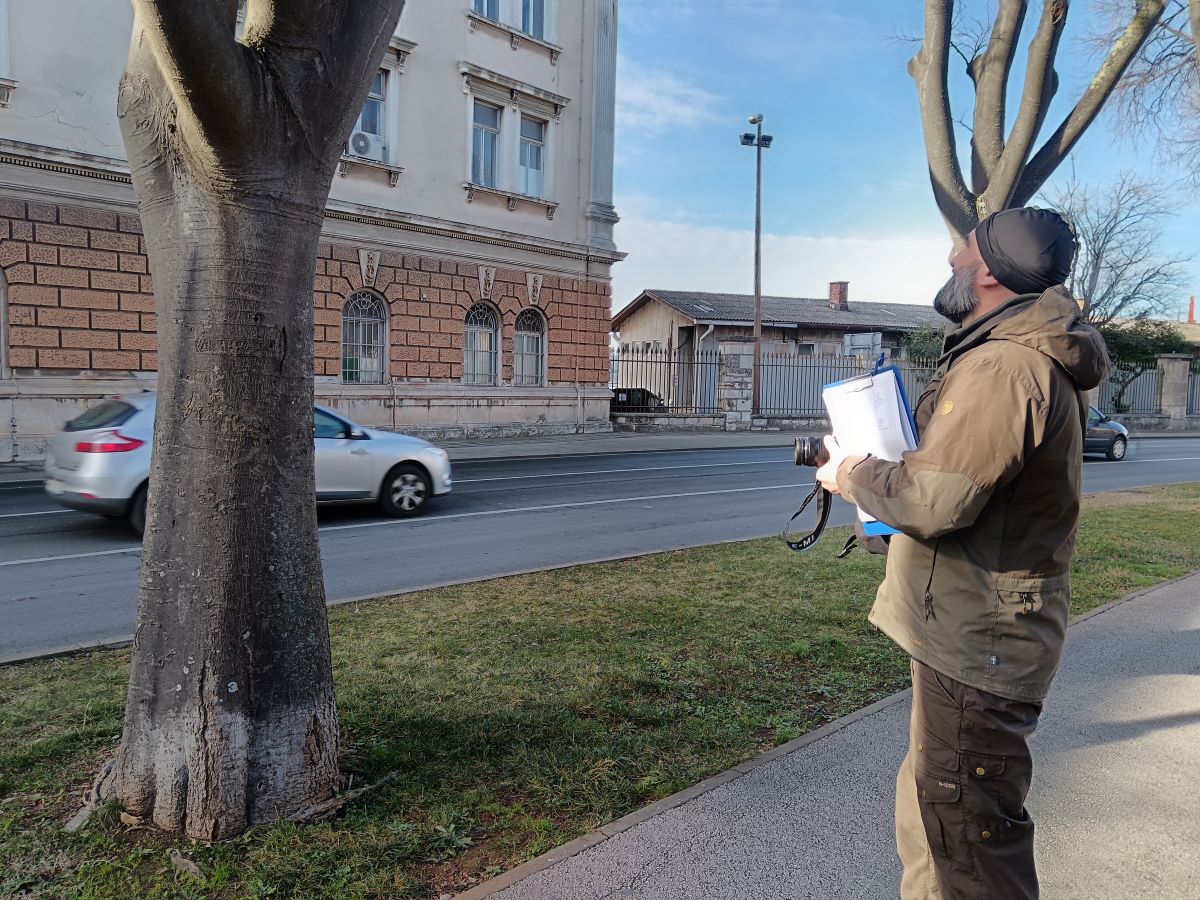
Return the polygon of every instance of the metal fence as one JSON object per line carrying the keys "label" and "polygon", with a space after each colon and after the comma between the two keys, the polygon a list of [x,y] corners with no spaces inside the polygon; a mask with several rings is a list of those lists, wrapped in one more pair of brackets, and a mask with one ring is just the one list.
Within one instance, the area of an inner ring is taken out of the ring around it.
{"label": "metal fence", "polygon": [[1148,365],[1127,363],[1112,359],[1110,377],[1101,385],[1098,404],[1101,411],[1106,414],[1156,414],[1160,412],[1160,394],[1161,372],[1156,362]]}
{"label": "metal fence", "polygon": [[[614,391],[612,412],[657,412],[715,414],[719,412],[717,400],[721,356],[715,351],[703,351],[695,357],[680,352],[623,350],[612,355],[610,385]],[[820,392],[826,384],[854,377],[870,371],[874,363],[873,358],[849,356],[837,357],[766,353],[761,357],[761,415],[780,417],[809,417],[826,415]],[[927,360],[895,360],[910,402],[914,404],[933,375],[937,363]]]}
{"label": "metal fence", "polygon": [[1193,359],[1190,364],[1188,392],[1187,415],[1200,415],[1200,359]]}
{"label": "metal fence", "polygon": [[[761,414],[769,416],[823,416],[826,412],[821,396],[823,387],[827,384],[864,374],[872,370],[875,359],[864,356],[835,357],[803,356],[792,354],[763,354],[761,371]],[[923,360],[898,360],[893,362],[897,367],[909,399],[912,405],[931,379],[936,363]]]}
{"label": "metal fence", "polygon": [[716,351],[701,351],[693,356],[690,351],[624,350],[612,354],[610,366],[610,386],[614,392],[612,412],[717,414],[717,387],[720,365],[720,354]]}

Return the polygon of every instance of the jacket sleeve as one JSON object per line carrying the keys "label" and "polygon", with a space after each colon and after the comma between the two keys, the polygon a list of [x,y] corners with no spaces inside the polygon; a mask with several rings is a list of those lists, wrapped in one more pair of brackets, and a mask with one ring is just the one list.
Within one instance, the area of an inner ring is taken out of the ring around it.
{"label": "jacket sleeve", "polygon": [[992,355],[976,352],[950,370],[915,450],[905,453],[899,463],[870,457],[852,465],[849,460],[838,469],[838,485],[842,495],[873,517],[906,534],[930,539],[972,525],[993,492],[1013,479],[1041,438],[1046,420],[1044,400],[1030,377],[1000,365]]}

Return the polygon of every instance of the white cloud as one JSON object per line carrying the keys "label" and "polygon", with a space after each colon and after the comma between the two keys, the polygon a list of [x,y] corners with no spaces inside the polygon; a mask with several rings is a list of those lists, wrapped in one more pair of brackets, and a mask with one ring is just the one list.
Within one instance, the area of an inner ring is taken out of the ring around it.
{"label": "white cloud", "polygon": [[[764,295],[825,297],[831,281],[850,281],[850,301],[928,303],[949,275],[948,257],[951,243],[945,232],[818,236],[763,234],[762,273]],[[635,206],[625,209],[618,203],[622,219],[616,234],[618,246],[630,256],[614,267],[614,312],[633,300],[643,289],[654,288],[752,294],[753,288],[753,232],[672,221],[643,215]]]}
{"label": "white cloud", "polygon": [[616,94],[616,120],[618,129],[626,133],[635,132],[645,135],[653,135],[680,129],[692,128],[705,123],[718,120],[715,108],[718,98],[714,94],[671,73],[646,67],[622,54],[618,60]]}

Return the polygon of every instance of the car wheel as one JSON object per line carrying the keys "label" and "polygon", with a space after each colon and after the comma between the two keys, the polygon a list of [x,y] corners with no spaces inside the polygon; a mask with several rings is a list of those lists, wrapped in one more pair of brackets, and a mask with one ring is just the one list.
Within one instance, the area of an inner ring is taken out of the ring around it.
{"label": "car wheel", "polygon": [[146,520],[147,500],[147,485],[142,485],[135,493],[130,504],[128,516],[130,525],[140,537],[144,534]]}
{"label": "car wheel", "polygon": [[1125,457],[1127,448],[1127,442],[1126,438],[1122,436],[1118,436],[1113,440],[1108,449],[1106,455],[1107,459],[1111,461],[1120,461]]}
{"label": "car wheel", "polygon": [[401,464],[393,468],[385,478],[380,493],[379,502],[384,514],[395,517],[408,517],[415,516],[423,510],[431,494],[431,486],[429,478],[423,469],[413,464]]}

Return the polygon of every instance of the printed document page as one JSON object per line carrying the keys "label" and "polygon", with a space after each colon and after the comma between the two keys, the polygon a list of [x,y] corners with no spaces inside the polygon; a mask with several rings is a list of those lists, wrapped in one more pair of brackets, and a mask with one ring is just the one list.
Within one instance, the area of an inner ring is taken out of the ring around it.
{"label": "printed document page", "polygon": [[[903,453],[917,446],[910,415],[905,405],[894,368],[877,373],[829,385],[823,389],[823,399],[829,413],[833,434],[849,455],[871,455],[891,461],[899,461]],[[870,517],[859,510],[861,521],[870,521]]]}

